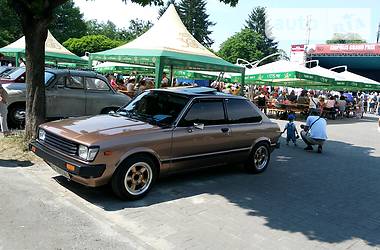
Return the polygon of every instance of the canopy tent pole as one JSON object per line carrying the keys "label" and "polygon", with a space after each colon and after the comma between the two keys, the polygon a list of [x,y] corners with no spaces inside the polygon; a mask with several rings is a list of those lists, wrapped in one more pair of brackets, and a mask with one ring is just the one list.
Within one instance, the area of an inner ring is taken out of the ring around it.
{"label": "canopy tent pole", "polygon": [[156,58],[155,69],[155,88],[159,88],[161,87],[161,83],[163,74],[164,65],[162,64],[161,63],[161,58],[159,57]]}
{"label": "canopy tent pole", "polygon": [[88,59],[88,65],[89,69],[92,69],[92,62],[93,62],[91,53],[90,52]]}
{"label": "canopy tent pole", "polygon": [[20,58],[20,53],[16,53],[15,60],[15,66],[18,67],[20,66],[19,60]]}
{"label": "canopy tent pole", "polygon": [[173,71],[173,65],[171,65],[170,68],[170,86],[173,87],[174,87],[173,84],[173,74],[174,76]]}
{"label": "canopy tent pole", "polygon": [[244,96],[245,92],[245,67],[244,67],[241,73],[241,86],[240,95],[243,96]]}

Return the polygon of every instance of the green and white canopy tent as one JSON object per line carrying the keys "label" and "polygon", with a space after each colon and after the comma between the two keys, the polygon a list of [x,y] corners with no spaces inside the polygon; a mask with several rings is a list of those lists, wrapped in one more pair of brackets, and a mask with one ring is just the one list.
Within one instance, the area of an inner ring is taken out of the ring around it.
{"label": "green and white canopy tent", "polygon": [[348,71],[346,66],[344,72],[338,73],[337,74],[345,79],[344,81],[337,81],[337,85],[341,85],[345,84],[345,85],[350,87],[351,88],[346,90],[350,90],[354,90],[352,91],[359,90],[380,90],[380,83],[371,79],[353,73]]}
{"label": "green and white canopy tent", "polygon": [[233,72],[242,74],[244,79],[245,68],[228,62],[215,55],[197,41],[187,30],[177,13],[174,6],[172,4],[155,25],[149,30],[141,36],[134,40],[122,46],[106,51],[90,54],[90,60],[108,61],[119,62],[155,67],[156,88],[160,85],[164,68],[167,67],[172,70],[196,70],[226,72]]}
{"label": "green and white canopy tent", "polygon": [[100,73],[116,73],[125,74],[133,72],[136,72],[144,74],[144,73],[151,74],[149,75],[154,74],[155,68],[153,67],[137,65],[120,63],[114,62],[106,62],[99,64],[94,67],[93,66],[94,70]]}
{"label": "green and white canopy tent", "polygon": [[[68,50],[59,43],[52,35],[48,30],[48,35],[45,44],[45,61],[55,63],[55,64],[60,63],[73,63],[79,66],[83,66],[87,67],[88,61],[81,58],[77,56]],[[14,42],[0,49],[0,53],[4,54],[5,56],[12,57],[16,59],[16,64],[18,67],[18,59],[24,57],[25,57],[25,37],[21,37],[21,38]]]}
{"label": "green and white canopy tent", "polygon": [[[334,79],[329,77],[322,76],[301,65],[289,61],[283,60],[279,60],[259,67],[247,70],[245,78],[245,82],[248,84],[263,84],[273,86],[303,87],[306,88],[313,86],[329,86],[334,83]],[[234,81],[239,81],[242,79],[238,76],[233,76],[232,79]]]}
{"label": "green and white canopy tent", "polygon": [[218,80],[222,81],[226,81],[229,82],[231,81],[231,77],[228,76],[230,75],[222,74],[217,72],[199,71],[183,70],[179,70],[181,71],[175,71],[174,76],[178,78],[188,79],[195,80],[209,80],[214,81],[218,79],[219,77],[222,78]]}
{"label": "green and white canopy tent", "polygon": [[336,72],[319,66],[316,66],[310,69],[317,74],[327,77],[334,78],[335,80],[334,84],[330,86],[316,86],[312,88],[318,89],[317,88],[325,90],[348,91],[371,90],[380,90],[380,83],[353,73],[349,72],[344,65],[345,71],[341,73]]}

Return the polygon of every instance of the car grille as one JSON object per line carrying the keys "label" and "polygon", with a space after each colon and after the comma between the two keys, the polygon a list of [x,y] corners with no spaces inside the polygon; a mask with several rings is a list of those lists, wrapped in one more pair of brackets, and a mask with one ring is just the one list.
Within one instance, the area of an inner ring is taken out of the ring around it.
{"label": "car grille", "polygon": [[76,143],[56,135],[48,132],[46,132],[44,143],[50,147],[58,150],[64,153],[72,156],[76,156],[77,154],[78,148],[78,144]]}

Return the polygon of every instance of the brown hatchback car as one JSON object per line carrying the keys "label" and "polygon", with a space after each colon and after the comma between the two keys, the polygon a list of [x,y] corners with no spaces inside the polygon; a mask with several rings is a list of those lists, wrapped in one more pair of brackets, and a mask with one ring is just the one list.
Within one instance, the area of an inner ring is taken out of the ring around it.
{"label": "brown hatchback car", "polygon": [[115,194],[122,199],[138,199],[147,194],[160,175],[226,164],[244,163],[245,169],[252,173],[261,173],[267,168],[272,150],[277,146],[280,135],[280,127],[272,122],[250,101],[242,97],[221,94],[210,88],[173,88],[146,91],[116,112],[105,115],[69,119],[47,123],[40,126],[37,140],[30,144],[30,149],[37,155],[42,158],[58,173],[76,182],[93,187],[110,183]]}

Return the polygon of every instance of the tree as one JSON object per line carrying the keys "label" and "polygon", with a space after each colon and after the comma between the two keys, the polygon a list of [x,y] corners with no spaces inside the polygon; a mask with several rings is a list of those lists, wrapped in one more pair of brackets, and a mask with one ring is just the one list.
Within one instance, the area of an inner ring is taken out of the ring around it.
{"label": "tree", "polygon": [[79,7],[76,7],[73,1],[69,0],[69,1],[60,6],[55,9],[53,14],[55,17],[53,22],[49,25],[49,29],[55,38],[61,43],[65,41],[70,38],[78,38],[84,36],[86,33],[87,27],[86,23],[83,18],[83,14],[80,11]]}
{"label": "tree", "polygon": [[[264,37],[265,45],[262,49],[264,56],[267,56],[277,52],[278,51],[277,49],[278,43],[273,41],[275,40],[270,38],[271,34],[271,30],[272,30],[267,19],[266,8],[264,7],[259,7],[261,6],[254,8],[246,21],[246,28],[248,28]],[[274,59],[276,58],[272,58],[272,60]]]}
{"label": "tree", "polygon": [[93,53],[110,49],[117,47],[125,43],[122,41],[117,40],[113,40],[103,35],[88,35],[80,38],[71,38],[64,42],[63,45],[65,47],[71,51],[79,56],[82,56],[87,52]]}
{"label": "tree", "polygon": [[0,0],[1,11],[0,12],[0,47],[6,46],[7,45],[13,42],[23,36],[21,25],[20,25],[18,16],[17,15],[13,9],[7,4],[7,0]]}
{"label": "tree", "polygon": [[[47,37],[48,29],[54,18],[54,10],[68,0],[7,0],[8,4],[12,7],[19,17],[26,44],[26,79],[27,83],[26,118],[26,141],[36,137],[38,126],[45,121],[45,97],[44,74],[44,68],[45,42]],[[163,0],[129,0],[132,2],[140,4],[144,6],[150,4],[158,5],[163,4]],[[234,7],[237,4],[238,0],[218,0]],[[121,0],[124,2],[130,2],[126,0]]]}
{"label": "tree", "polygon": [[236,63],[238,58],[246,60],[250,62],[258,60],[265,56],[265,52],[263,50],[264,45],[265,47],[265,42],[264,37],[251,29],[245,28],[231,37],[226,40],[226,41],[222,43],[221,48],[218,53],[219,56],[232,63]]}
{"label": "tree", "polygon": [[203,45],[207,47],[211,47],[214,42],[210,37],[211,31],[208,29],[216,24],[210,21],[209,20],[209,16],[206,12],[206,0],[181,0],[178,6],[179,14],[181,18],[182,22],[183,22],[187,29],[194,38]]}
{"label": "tree", "polygon": [[359,34],[355,33],[344,33],[346,34],[339,33],[335,33],[332,38],[331,40],[327,40],[326,43],[329,44],[353,44],[366,43],[366,42]]}
{"label": "tree", "polygon": [[128,30],[130,37],[129,41],[138,37],[150,29],[153,25],[153,23],[149,21],[140,20],[138,19],[133,19],[135,20],[131,20],[130,23]]}
{"label": "tree", "polygon": [[165,5],[166,6],[161,7],[159,10],[158,15],[159,13],[159,18],[163,15],[171,4],[173,4],[175,8],[177,11],[178,12],[179,12],[178,7],[178,3],[177,5],[176,0],[168,0]]}

